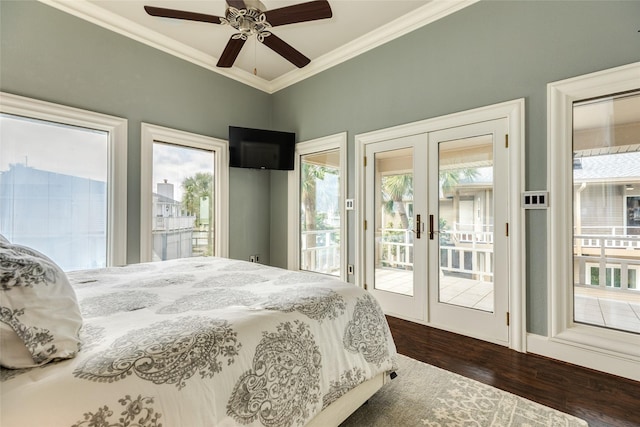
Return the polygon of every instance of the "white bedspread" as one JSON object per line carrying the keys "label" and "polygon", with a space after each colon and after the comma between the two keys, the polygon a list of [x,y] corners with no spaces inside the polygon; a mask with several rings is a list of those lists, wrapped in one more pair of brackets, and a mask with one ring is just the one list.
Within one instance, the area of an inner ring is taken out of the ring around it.
{"label": "white bedspread", "polygon": [[2,370],[0,423],[3,427],[140,426],[186,427],[247,425],[254,426],[301,426],[350,389],[381,372],[392,370],[396,355],[388,326],[380,307],[368,293],[357,287],[320,275],[294,272],[247,262],[218,258],[192,258],[70,273],[69,278],[76,290],[84,321],[81,332],[82,348],[76,358],[26,370]]}

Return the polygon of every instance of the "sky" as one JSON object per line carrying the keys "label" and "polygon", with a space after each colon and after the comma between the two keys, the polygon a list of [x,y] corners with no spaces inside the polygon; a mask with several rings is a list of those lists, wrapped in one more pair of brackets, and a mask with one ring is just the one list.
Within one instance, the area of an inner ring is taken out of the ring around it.
{"label": "sky", "polygon": [[183,193],[181,184],[184,179],[194,175],[198,172],[208,172],[213,174],[214,162],[213,153],[209,151],[156,142],[153,146],[153,159],[154,163],[152,180],[153,186],[153,191],[156,192],[156,187],[157,183],[162,183],[166,179],[168,183],[174,184],[174,199],[180,201]]}
{"label": "sky", "polygon": [[[104,132],[38,120],[34,120],[5,114],[0,114],[0,172],[8,171],[10,164],[20,164],[42,170],[107,182],[107,164],[105,160],[107,154],[108,134]],[[181,200],[182,196],[181,181],[197,172],[213,172],[213,153],[209,151],[189,148],[163,143],[154,143],[153,155],[154,163],[152,180],[153,186],[152,191],[156,192],[156,184],[166,180],[174,185],[174,199]]]}
{"label": "sky", "polygon": [[[108,136],[106,132],[97,131],[54,123],[33,120],[20,117],[3,114],[0,117],[0,172],[9,170],[9,164],[20,164],[43,170],[106,182],[107,174],[107,165],[104,161],[107,151]],[[69,162],[70,157],[76,161]]]}

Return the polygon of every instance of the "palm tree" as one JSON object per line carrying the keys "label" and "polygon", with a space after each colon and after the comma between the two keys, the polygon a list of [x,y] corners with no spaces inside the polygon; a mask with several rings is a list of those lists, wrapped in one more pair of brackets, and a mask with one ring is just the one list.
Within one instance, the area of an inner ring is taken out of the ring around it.
{"label": "palm tree", "polygon": [[[337,174],[338,170],[335,168],[306,162],[302,162],[301,181],[301,199],[304,215],[301,232],[317,230],[317,203],[318,197],[323,195],[318,194],[317,182],[325,180],[325,174]],[[316,247],[317,243],[315,233],[306,233],[306,247],[309,249]],[[313,254],[311,251],[307,251],[306,258],[302,266],[311,267],[311,258]]]}
{"label": "palm tree", "polygon": [[390,213],[397,213],[400,219],[403,229],[409,229],[409,220],[405,206],[405,201],[413,199],[413,174],[397,174],[383,177],[381,182],[382,188],[382,194],[383,206],[385,210]]}
{"label": "palm tree", "polygon": [[444,194],[451,192],[457,185],[462,179],[472,180],[477,177],[479,173],[476,168],[462,168],[460,169],[456,169],[440,170],[439,174],[440,194],[441,197],[444,197]]}
{"label": "palm tree", "polygon": [[[195,175],[184,179],[182,185],[184,191],[182,199],[182,205],[187,214],[196,217],[195,226],[199,228],[206,225],[207,237],[207,249],[204,255],[209,255],[213,253],[213,224],[211,224],[211,220],[213,213],[213,177],[212,173],[198,172]],[[201,215],[201,208],[203,203],[207,203],[207,219],[205,224]]]}

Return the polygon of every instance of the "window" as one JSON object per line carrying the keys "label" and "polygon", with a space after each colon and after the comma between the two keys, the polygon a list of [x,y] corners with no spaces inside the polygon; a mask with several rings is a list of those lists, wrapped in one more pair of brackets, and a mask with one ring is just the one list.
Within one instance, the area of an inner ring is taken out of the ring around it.
{"label": "window", "polygon": [[226,141],[142,123],[142,157],[141,256],[141,261],[154,261],[197,256],[227,256],[228,252],[228,145]]}
{"label": "window", "polygon": [[[635,204],[640,182],[637,166],[640,161],[640,65],[639,63],[550,84],[548,88],[549,113],[549,134],[548,145],[550,200],[549,232],[550,304],[550,334],[556,342],[571,344],[573,349],[584,348],[615,356],[622,360],[637,360],[640,355],[640,320],[634,307],[639,295],[636,283],[636,272],[640,264],[640,250],[635,221]],[[592,366],[598,369],[626,376],[623,363],[616,362],[615,366]]]}
{"label": "window", "polygon": [[300,269],[310,271],[340,276],[340,227],[341,217],[339,208],[340,204],[340,196],[339,189],[340,185],[339,150],[329,150],[324,152],[307,154],[300,156],[300,197],[301,203],[300,226]]}
{"label": "window", "polygon": [[296,166],[290,177],[290,194],[296,194],[295,202],[290,208],[290,215],[297,221],[290,221],[290,236],[295,236],[295,241],[290,238],[289,268],[309,271],[337,276],[344,279],[346,274],[345,247],[344,200],[345,154],[346,134],[340,134],[325,138],[296,144]]}
{"label": "window", "polygon": [[50,257],[66,271],[126,264],[126,120],[8,94],[1,93],[0,110],[0,232],[12,242],[32,247]]}

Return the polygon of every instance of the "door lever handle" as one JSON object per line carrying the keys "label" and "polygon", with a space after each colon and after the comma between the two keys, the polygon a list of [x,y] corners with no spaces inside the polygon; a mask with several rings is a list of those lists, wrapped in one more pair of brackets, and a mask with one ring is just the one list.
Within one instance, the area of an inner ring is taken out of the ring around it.
{"label": "door lever handle", "polygon": [[430,214],[432,215],[429,215],[429,239],[432,240],[434,239],[434,232],[435,234],[434,227],[434,215]]}
{"label": "door lever handle", "polygon": [[421,228],[422,230],[421,223],[421,215],[419,214],[417,214],[416,219],[416,238],[419,239],[420,239],[421,235]]}

